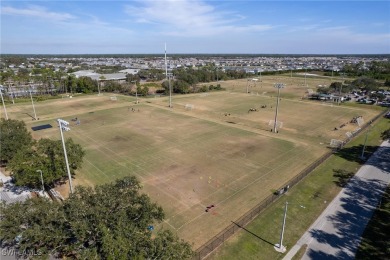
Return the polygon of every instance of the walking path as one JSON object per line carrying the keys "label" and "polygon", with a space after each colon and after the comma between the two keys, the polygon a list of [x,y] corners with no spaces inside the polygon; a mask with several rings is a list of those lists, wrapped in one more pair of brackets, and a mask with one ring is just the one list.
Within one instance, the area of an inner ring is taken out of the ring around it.
{"label": "walking path", "polygon": [[27,188],[19,187],[14,186],[11,182],[11,177],[7,176],[5,176],[1,171],[0,174],[0,179],[3,184],[3,185],[0,189],[0,201],[5,201],[6,204],[11,203],[24,201],[27,199],[31,197],[31,192]]}
{"label": "walking path", "polygon": [[283,259],[288,260],[292,258],[304,244],[308,246],[302,259],[353,259],[361,240],[361,236],[366,226],[373,214],[381,198],[384,191],[390,182],[390,141],[384,141],[378,149],[365,163],[347,185],[341,191],[320,216],[291,249]]}

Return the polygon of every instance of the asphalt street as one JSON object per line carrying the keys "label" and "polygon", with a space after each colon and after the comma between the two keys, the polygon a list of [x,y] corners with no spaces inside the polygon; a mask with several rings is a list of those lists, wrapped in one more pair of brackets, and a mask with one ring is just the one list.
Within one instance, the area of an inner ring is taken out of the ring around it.
{"label": "asphalt street", "polygon": [[291,259],[303,245],[307,244],[307,249],[302,259],[306,260],[311,259],[354,259],[355,254],[360,243],[362,234],[373,213],[381,199],[383,193],[390,182],[390,145],[389,141],[384,141],[375,153],[371,156],[350,181],[341,191],[320,216],[291,249],[283,259]]}

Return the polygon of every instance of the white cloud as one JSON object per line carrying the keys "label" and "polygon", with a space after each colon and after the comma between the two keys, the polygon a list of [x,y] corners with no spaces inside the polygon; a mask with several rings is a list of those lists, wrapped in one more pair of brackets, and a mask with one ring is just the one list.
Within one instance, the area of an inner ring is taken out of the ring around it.
{"label": "white cloud", "polygon": [[18,9],[13,7],[8,6],[1,8],[1,14],[4,15],[14,15],[39,18],[52,21],[65,21],[70,20],[75,18],[74,16],[68,13],[61,13],[49,11],[44,7],[33,5],[32,5],[27,8],[22,9]]}
{"label": "white cloud", "polygon": [[274,26],[257,24],[251,25],[238,25],[238,22],[245,20],[245,16],[232,12],[229,12],[221,10],[200,0],[176,0],[154,1],[146,0],[148,1],[137,1],[132,5],[126,5],[125,10],[128,15],[135,17],[138,23],[143,23],[154,24],[161,33],[171,35],[196,36],[204,36],[230,32],[237,32],[260,31],[270,30]]}
{"label": "white cloud", "polygon": [[[78,16],[73,15],[65,12],[61,13],[48,10],[45,6],[31,5],[27,6],[29,7],[21,8],[17,8],[9,6],[1,8],[1,15],[23,16],[29,18],[32,22],[33,18],[38,19],[46,24],[42,29],[41,33],[47,32],[52,25],[63,30],[70,30],[76,32],[81,32],[83,31],[89,34],[96,32],[100,34],[108,34],[117,32],[120,33],[131,33],[134,31],[124,28],[102,21],[98,16],[87,13],[82,13]],[[28,27],[29,23],[25,26]]]}

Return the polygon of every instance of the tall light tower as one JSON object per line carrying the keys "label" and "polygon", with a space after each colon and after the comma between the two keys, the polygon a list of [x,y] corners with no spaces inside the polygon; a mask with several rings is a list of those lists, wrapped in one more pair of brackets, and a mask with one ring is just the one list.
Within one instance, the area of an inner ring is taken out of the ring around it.
{"label": "tall light tower", "polygon": [[344,75],[345,75],[343,72],[342,76],[343,74],[342,79],[342,81],[340,86],[339,93],[338,105],[342,104],[341,103],[342,88],[343,87],[344,79]]}
{"label": "tall light tower", "polygon": [[276,108],[274,123],[274,127],[273,130],[275,134],[277,131],[277,121],[278,111],[280,96],[280,89],[284,88],[285,86],[285,84],[281,83],[277,83],[273,86],[278,89],[277,101]]}
{"label": "tall light tower", "polygon": [[8,115],[6,109],[6,108],[3,97],[3,93],[2,93],[4,89],[1,85],[0,90],[0,94],[3,106],[3,108],[5,113],[5,117],[8,121]]}
{"label": "tall light tower", "polygon": [[57,121],[59,125],[61,136],[63,147],[65,157],[65,161],[67,169],[68,176],[70,188],[70,192],[72,195],[73,191],[73,188],[71,175],[69,165],[68,160],[65,143],[63,135],[63,131],[70,131],[70,130],[69,126],[68,128],[69,122],[66,121],[61,119],[57,119]]}
{"label": "tall light tower", "polygon": [[34,119],[37,120],[36,112],[33,100],[32,95],[31,89],[30,87],[29,91],[32,104],[34,115]]}
{"label": "tall light tower", "polygon": [[304,84],[305,88],[307,85],[306,77],[307,75],[307,68],[305,68],[305,75],[304,79],[305,79]]}
{"label": "tall light tower", "polygon": [[280,238],[280,242],[274,246],[275,250],[277,250],[279,252],[284,253],[286,251],[286,247],[284,246],[283,245],[283,241],[285,226],[287,213],[288,203],[286,200],[284,214],[283,220],[281,233]]}
{"label": "tall light tower", "polygon": [[11,81],[9,80],[5,83],[8,83],[8,91],[10,91],[12,100],[12,103],[15,104],[14,98],[14,94],[11,87]]}
{"label": "tall light tower", "polygon": [[166,50],[166,42],[165,44],[165,63],[166,77],[168,81],[169,87],[169,107],[172,108],[172,90],[170,80],[170,75],[168,73],[167,65]]}
{"label": "tall light tower", "polygon": [[365,159],[364,155],[367,141],[368,137],[368,134],[371,129],[371,124],[370,127],[366,132],[365,139],[363,147],[361,156],[359,157],[363,160],[365,160]]}

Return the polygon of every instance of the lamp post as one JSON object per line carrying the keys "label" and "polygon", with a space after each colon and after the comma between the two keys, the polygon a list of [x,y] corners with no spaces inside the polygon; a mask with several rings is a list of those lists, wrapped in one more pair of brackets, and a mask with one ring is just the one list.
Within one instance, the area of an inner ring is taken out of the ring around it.
{"label": "lamp post", "polygon": [[371,128],[369,128],[366,132],[365,139],[363,147],[361,157],[359,157],[363,160],[365,159],[364,155],[366,146],[367,138],[368,138],[368,134]]}
{"label": "lamp post", "polygon": [[44,190],[44,186],[43,175],[42,170],[38,170],[35,172],[40,172],[42,187],[42,192],[44,192],[45,188]]}
{"label": "lamp post", "polygon": [[285,87],[285,84],[281,83],[277,83],[273,86],[278,89],[277,101],[276,108],[274,123],[274,127],[273,130],[275,134],[277,130],[277,128],[276,130],[277,126],[277,122],[278,110],[280,93],[280,89]]}
{"label": "lamp post", "polygon": [[6,119],[8,120],[8,115],[6,109],[6,108],[3,97],[3,93],[2,93],[4,89],[4,88],[1,87],[0,90],[0,94],[4,110]]}
{"label": "lamp post", "polygon": [[[280,240],[279,244],[275,244],[274,249],[279,252],[282,253],[284,253],[286,251],[286,247],[284,246],[283,245],[284,232],[285,230],[286,220],[288,205],[289,204],[286,200],[285,204],[284,215],[283,217],[282,228],[280,236]],[[302,208],[306,208],[306,207],[302,205],[298,205]],[[293,205],[295,204],[294,202]]]}
{"label": "lamp post", "polygon": [[63,134],[63,130],[66,131],[70,131],[70,130],[69,126],[68,128],[69,122],[66,121],[61,119],[57,119],[57,121],[59,125],[61,136],[63,147],[65,158],[66,165],[67,169],[68,176],[70,188],[70,193],[73,193],[73,188],[71,176],[68,160],[65,143],[64,140]]}
{"label": "lamp post", "polygon": [[32,104],[34,115],[34,119],[37,120],[36,112],[33,100],[32,95],[31,89],[30,87],[29,91]]}
{"label": "lamp post", "polygon": [[286,219],[288,206],[288,202],[286,200],[284,214],[283,218],[282,227],[282,228],[280,236],[280,240],[279,244],[275,244],[274,248],[279,252],[284,253],[286,251],[286,247],[284,246],[283,245],[283,240],[285,228]]}

